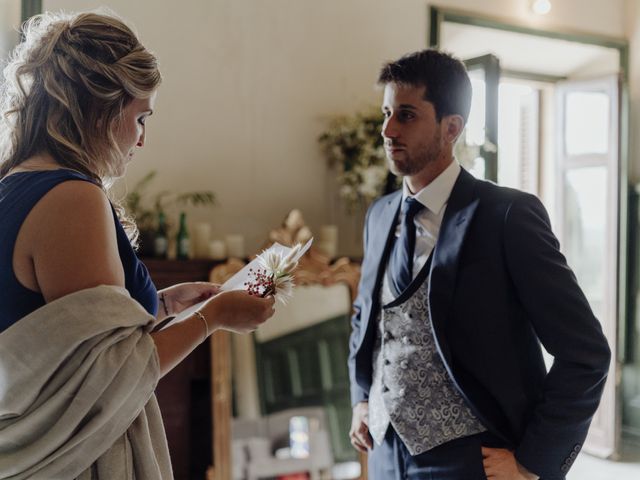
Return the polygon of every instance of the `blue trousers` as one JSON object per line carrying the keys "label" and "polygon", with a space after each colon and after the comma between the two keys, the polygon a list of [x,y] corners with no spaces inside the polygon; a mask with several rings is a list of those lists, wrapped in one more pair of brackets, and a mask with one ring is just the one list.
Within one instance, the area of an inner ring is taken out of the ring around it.
{"label": "blue trousers", "polygon": [[453,440],[416,456],[411,455],[392,427],[390,426],[387,431],[383,444],[379,446],[374,442],[374,447],[369,452],[368,458],[369,480],[487,480],[483,467],[481,447],[505,448],[504,443],[488,432],[478,434]]}

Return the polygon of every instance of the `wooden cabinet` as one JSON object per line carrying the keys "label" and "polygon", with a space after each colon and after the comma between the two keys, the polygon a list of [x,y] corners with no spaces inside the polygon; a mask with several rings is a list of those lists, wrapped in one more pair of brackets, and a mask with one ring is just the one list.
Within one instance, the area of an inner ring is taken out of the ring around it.
{"label": "wooden cabinet", "polygon": [[[204,342],[182,362],[159,381],[156,393],[161,410],[169,446],[175,480],[204,479],[207,467],[212,464],[212,437],[211,433],[212,419],[211,413],[210,342]],[[218,262],[207,260],[163,260],[142,258],[157,288],[162,289],[177,283],[193,281],[208,281],[210,271]]]}
{"label": "wooden cabinet", "polygon": [[141,259],[148,269],[155,284],[159,290],[178,283],[196,281],[208,281],[210,272],[213,267],[224,262],[211,260],[169,260],[150,258],[143,258]]}

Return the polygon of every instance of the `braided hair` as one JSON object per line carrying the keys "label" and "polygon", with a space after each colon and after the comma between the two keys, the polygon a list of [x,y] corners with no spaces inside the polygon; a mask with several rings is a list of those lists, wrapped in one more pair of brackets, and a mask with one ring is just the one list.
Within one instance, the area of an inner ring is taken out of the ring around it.
{"label": "braided hair", "polygon": [[[114,135],[124,109],[132,100],[149,98],[161,83],[161,77],[155,56],[145,49],[131,29],[115,16],[98,13],[65,14],[48,12],[33,17],[24,23],[22,30],[23,42],[14,49],[4,70],[4,83],[0,92],[0,178],[29,158],[42,153],[49,153],[60,166],[78,171],[91,178],[106,191],[113,181],[117,166],[123,154],[118,147]],[[133,244],[137,242],[137,230],[120,205],[116,203],[116,211]]]}

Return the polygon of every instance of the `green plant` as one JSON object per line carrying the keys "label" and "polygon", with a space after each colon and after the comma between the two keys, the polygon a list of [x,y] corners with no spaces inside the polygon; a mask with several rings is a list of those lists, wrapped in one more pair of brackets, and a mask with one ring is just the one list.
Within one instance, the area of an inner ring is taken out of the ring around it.
{"label": "green plant", "polygon": [[339,194],[345,203],[348,211],[352,214],[358,207],[365,206],[384,193],[389,173],[387,166],[381,133],[383,118],[382,113],[377,109],[372,109],[349,116],[341,116],[331,119],[328,128],[318,139],[330,167],[337,169],[337,180],[340,186]]}
{"label": "green plant", "polygon": [[124,204],[128,214],[133,217],[141,233],[151,231],[155,228],[156,221],[160,212],[165,212],[166,208],[171,205],[192,206],[212,206],[216,204],[216,199],[215,194],[211,191],[199,191],[180,193],[176,193],[165,190],[155,194],[149,201],[146,197],[146,192],[149,186],[158,173],[154,169],[139,180],[127,194],[124,200]]}

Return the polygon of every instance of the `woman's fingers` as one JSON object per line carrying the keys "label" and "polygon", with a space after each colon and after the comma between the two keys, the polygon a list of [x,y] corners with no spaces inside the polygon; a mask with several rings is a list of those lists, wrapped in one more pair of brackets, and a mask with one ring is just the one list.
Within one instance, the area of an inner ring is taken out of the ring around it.
{"label": "woman's fingers", "polygon": [[194,282],[190,285],[193,291],[198,293],[203,300],[211,297],[219,293],[220,293],[221,289],[220,285],[207,282]]}

